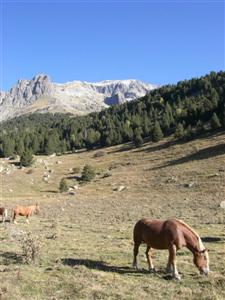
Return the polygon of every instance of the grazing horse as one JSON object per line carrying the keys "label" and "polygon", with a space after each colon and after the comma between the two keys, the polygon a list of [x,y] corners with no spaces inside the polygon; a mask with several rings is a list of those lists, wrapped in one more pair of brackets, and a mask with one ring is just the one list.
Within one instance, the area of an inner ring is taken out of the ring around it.
{"label": "grazing horse", "polygon": [[209,271],[209,263],[208,250],[204,247],[201,239],[199,235],[189,226],[182,221],[177,219],[170,219],[165,221],[159,220],[142,219],[138,221],[134,227],[133,235],[134,245],[133,254],[134,252],[133,267],[137,269],[137,259],[138,251],[139,247],[142,242],[147,244],[146,255],[147,260],[149,268],[149,271],[155,271],[150,252],[151,248],[158,249],[168,249],[169,255],[167,267],[167,272],[171,273],[173,277],[178,280],[181,279],[177,269],[176,262],[176,252],[183,247],[187,247],[191,251],[193,255],[193,261],[196,266],[199,270],[201,274],[208,275]]}
{"label": "grazing horse", "polygon": [[0,207],[0,215],[2,215],[2,223],[4,223],[6,218],[7,218],[8,214],[8,210],[6,208],[2,207]]}
{"label": "grazing horse", "polygon": [[26,222],[29,223],[29,218],[33,213],[37,213],[36,214],[40,212],[40,210],[38,204],[30,206],[16,206],[13,210],[13,223],[17,223],[16,221],[16,217],[20,215],[21,216],[25,216],[26,218]]}

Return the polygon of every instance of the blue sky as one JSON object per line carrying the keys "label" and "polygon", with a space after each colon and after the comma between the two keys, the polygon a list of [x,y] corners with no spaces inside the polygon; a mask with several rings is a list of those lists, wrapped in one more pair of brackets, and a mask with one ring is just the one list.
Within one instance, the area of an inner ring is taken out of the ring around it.
{"label": "blue sky", "polygon": [[30,80],[36,73],[47,73],[54,82],[63,82],[75,80],[96,81],[108,79],[137,79],[151,83],[161,84],[172,83],[182,80],[203,75],[213,70],[217,71],[224,68],[224,1],[101,1],[42,1],[31,1],[1,0],[1,90],[7,90],[21,78]]}

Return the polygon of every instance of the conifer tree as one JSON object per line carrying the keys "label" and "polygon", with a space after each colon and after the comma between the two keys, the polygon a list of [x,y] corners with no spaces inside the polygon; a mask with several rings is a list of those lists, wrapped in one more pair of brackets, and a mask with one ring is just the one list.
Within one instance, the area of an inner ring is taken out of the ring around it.
{"label": "conifer tree", "polygon": [[33,156],[31,151],[27,149],[28,150],[25,150],[23,154],[21,156],[20,161],[20,165],[26,167],[31,166],[33,163]]}
{"label": "conifer tree", "polygon": [[217,129],[221,127],[221,124],[219,119],[216,113],[214,112],[210,120],[211,127],[213,130]]}
{"label": "conifer tree", "polygon": [[163,134],[159,123],[160,122],[156,121],[152,131],[152,140],[155,142],[157,142],[163,138]]}

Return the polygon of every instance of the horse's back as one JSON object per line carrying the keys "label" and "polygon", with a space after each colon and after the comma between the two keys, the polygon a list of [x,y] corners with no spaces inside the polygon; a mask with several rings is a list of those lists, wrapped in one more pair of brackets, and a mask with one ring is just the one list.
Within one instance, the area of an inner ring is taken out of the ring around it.
{"label": "horse's back", "polygon": [[153,220],[144,218],[140,220],[136,223],[134,227],[133,237],[135,243],[139,243],[143,242],[147,244],[153,248],[160,249],[164,249],[168,248],[169,243],[174,242],[178,245],[183,238],[182,233],[179,229],[179,222],[175,219],[162,220],[154,219]]}
{"label": "horse's back", "polygon": [[133,234],[134,242],[139,242],[139,243],[143,242],[149,245],[152,245],[152,247],[162,247],[161,242],[163,238],[162,231],[163,225],[163,221],[155,219],[156,220],[152,220],[144,218],[140,220],[135,224]]}
{"label": "horse's back", "polygon": [[25,206],[21,206],[17,205],[14,209],[14,213],[17,214],[23,215],[27,213],[29,209],[27,209],[29,208]]}

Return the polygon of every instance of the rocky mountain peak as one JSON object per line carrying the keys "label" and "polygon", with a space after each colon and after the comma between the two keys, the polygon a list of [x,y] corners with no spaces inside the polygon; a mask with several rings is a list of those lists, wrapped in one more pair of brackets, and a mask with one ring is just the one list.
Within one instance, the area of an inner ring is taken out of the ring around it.
{"label": "rocky mountain peak", "polygon": [[97,82],[88,82],[74,81],[62,84],[52,83],[48,75],[44,74],[38,74],[30,80],[21,79],[7,92],[0,92],[0,109],[1,121],[26,113],[39,112],[69,112],[77,115],[90,113],[91,112],[100,110],[114,104],[119,104],[126,101],[130,101],[143,96],[148,92],[156,87],[156,86],[132,79],[128,80],[108,80]]}

